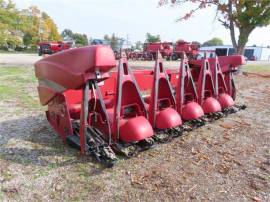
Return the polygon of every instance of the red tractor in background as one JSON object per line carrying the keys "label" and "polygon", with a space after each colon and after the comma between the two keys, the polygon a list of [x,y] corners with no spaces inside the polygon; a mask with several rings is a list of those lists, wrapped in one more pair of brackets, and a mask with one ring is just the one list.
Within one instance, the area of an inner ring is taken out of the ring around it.
{"label": "red tractor in background", "polygon": [[193,57],[197,57],[199,53],[199,51],[200,45],[198,44],[193,43],[184,41],[179,41],[177,42],[176,42],[174,50],[171,57],[172,60],[177,60],[181,58],[181,54],[184,52],[186,53],[187,57],[191,59],[196,59]]}
{"label": "red tractor in background", "polygon": [[71,41],[66,42],[62,41],[57,41],[59,42],[40,42],[37,44],[38,48],[38,55],[40,56],[45,54],[49,54],[50,55],[60,51],[69,49],[73,46],[74,42],[69,42]]}
{"label": "red tractor in background", "polygon": [[155,60],[157,51],[159,51],[162,57],[163,58],[167,60],[177,60],[181,58],[181,53],[185,52],[188,58],[194,59],[199,55],[199,51],[200,45],[195,43],[192,43],[184,41],[179,41],[174,44],[171,42],[163,42],[145,43],[143,52],[136,52],[132,53],[132,59],[137,60],[141,59],[146,60]]}
{"label": "red tractor in background", "polygon": [[151,60],[156,59],[156,55],[157,51],[159,51],[162,57],[162,58],[166,58],[166,60],[170,60],[171,56],[173,52],[173,43],[171,42],[156,42],[154,43],[145,43],[144,46],[145,59],[147,60]]}

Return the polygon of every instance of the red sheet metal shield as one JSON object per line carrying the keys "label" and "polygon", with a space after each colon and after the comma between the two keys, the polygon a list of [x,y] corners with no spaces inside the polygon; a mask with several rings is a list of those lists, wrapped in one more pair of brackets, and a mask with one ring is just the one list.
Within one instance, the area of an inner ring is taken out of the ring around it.
{"label": "red sheet metal shield", "polygon": [[[35,74],[39,81],[39,85],[38,89],[40,100],[42,105],[46,105],[55,96],[63,92],[68,89],[76,89],[80,88],[84,85],[86,81],[90,79],[94,79],[98,80],[103,79],[109,76],[107,72],[116,66],[115,58],[113,52],[110,47],[106,46],[99,45],[97,46],[92,46],[80,48],[66,50],[44,58],[35,63]],[[100,73],[97,79],[96,72],[97,71]]]}
{"label": "red sheet metal shield", "polygon": [[204,115],[204,113],[202,107],[197,103],[198,101],[198,97],[196,89],[191,73],[188,63],[187,58],[185,54],[183,54],[181,59],[181,63],[179,68],[178,81],[176,89],[176,93],[177,109],[181,116],[184,120],[190,120],[197,119]]}
{"label": "red sheet metal shield", "polygon": [[117,137],[116,138],[121,140],[125,142],[130,142],[139,141],[154,135],[154,133],[151,125],[147,119],[148,116],[144,101],[139,90],[139,88],[131,70],[129,69],[126,57],[123,54],[119,62],[117,83],[116,102],[114,112],[114,133]]}
{"label": "red sheet metal shield", "polygon": [[149,111],[149,119],[151,123],[154,128],[162,129],[166,129],[176,127],[182,124],[182,121],[180,116],[175,109],[176,109],[176,103],[168,77],[165,69],[162,62],[162,57],[158,51],[154,71],[154,76],[151,94],[150,100]]}

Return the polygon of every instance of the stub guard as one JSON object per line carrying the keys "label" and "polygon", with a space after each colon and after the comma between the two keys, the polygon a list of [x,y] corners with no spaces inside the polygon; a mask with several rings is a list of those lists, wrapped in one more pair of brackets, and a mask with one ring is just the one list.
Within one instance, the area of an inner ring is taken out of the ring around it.
{"label": "stub guard", "polygon": [[215,90],[212,77],[212,74],[211,74],[209,62],[207,58],[204,58],[201,63],[199,76],[197,84],[197,90],[199,103],[202,107],[204,111],[205,114],[213,113],[222,111],[221,110],[221,107],[218,101],[214,98],[215,96]]}
{"label": "stub guard", "polygon": [[230,95],[229,95],[227,86],[226,85],[223,74],[221,70],[220,65],[218,58],[219,57],[214,57],[216,58],[210,58],[209,61],[210,66],[213,78],[214,85],[215,91],[215,98],[218,99],[222,109],[228,108],[233,106],[234,105],[234,101]]}
{"label": "stub guard", "polygon": [[124,53],[121,53],[122,56],[119,61],[117,81],[116,92],[116,102],[114,110],[114,120],[113,124],[114,130],[114,137],[115,141],[119,140],[127,143],[136,141],[140,141],[151,137],[154,133],[152,128],[150,124],[147,120],[148,116],[144,101],[139,90],[139,88],[135,79],[132,72],[128,66],[128,62]]}
{"label": "stub guard", "polygon": [[204,115],[203,109],[202,108],[198,103],[198,97],[196,89],[191,73],[187,58],[184,52],[183,52],[181,56],[181,63],[179,68],[178,81],[176,89],[176,93],[177,109],[182,118],[187,121],[198,119]]}
{"label": "stub guard", "polygon": [[175,109],[176,109],[176,102],[173,93],[171,85],[169,81],[167,73],[163,65],[161,53],[157,51],[157,56],[155,64],[154,72],[153,85],[152,85],[150,101],[149,106],[149,118],[150,122],[154,128],[161,129],[167,129],[177,127],[181,125],[182,121],[180,116]]}

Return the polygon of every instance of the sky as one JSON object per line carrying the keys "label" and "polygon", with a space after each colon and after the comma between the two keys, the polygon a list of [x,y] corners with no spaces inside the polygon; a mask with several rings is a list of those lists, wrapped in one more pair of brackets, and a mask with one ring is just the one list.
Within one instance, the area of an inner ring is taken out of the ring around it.
{"label": "sky", "polygon": [[[13,0],[19,9],[27,8],[31,5],[35,5],[50,15],[58,26],[60,32],[66,28],[68,28],[75,32],[87,34],[90,38],[102,38],[106,34],[110,35],[113,33],[120,37],[127,38],[133,43],[137,41],[144,41],[147,32],[160,35],[162,41],[175,41],[179,39],[183,39],[187,41],[195,41],[204,42],[214,37],[218,37],[222,39],[226,45],[231,45],[229,31],[222,26],[218,20],[214,20],[216,13],[214,8],[210,8],[201,10],[193,17],[186,21],[176,22],[177,18],[181,17],[190,9],[195,5],[190,4],[180,7],[174,7],[168,6],[158,7],[158,0]],[[248,45],[266,46],[270,45],[270,26],[262,28],[258,28],[250,34]]]}

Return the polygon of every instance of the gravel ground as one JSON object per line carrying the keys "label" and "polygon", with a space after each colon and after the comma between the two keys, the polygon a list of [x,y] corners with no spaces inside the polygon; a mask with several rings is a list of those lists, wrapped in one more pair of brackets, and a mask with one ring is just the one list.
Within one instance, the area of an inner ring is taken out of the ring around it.
{"label": "gravel ground", "polygon": [[2,54],[0,52],[0,65],[18,66],[27,66],[32,65],[37,61],[42,58],[36,54],[23,54],[10,53]]}
{"label": "gravel ground", "polygon": [[[91,158],[81,156],[77,151],[65,146],[55,134],[47,122],[42,108],[25,107],[20,104],[20,100],[13,98],[0,100],[0,201],[150,201],[270,201],[270,101],[270,79],[253,75],[237,75],[238,94],[237,102],[249,106],[246,110],[234,114],[181,136],[166,144],[161,144],[154,148],[129,159],[120,159],[116,166],[111,169],[104,169]],[[35,88],[36,82],[29,82],[27,86],[28,92],[36,96]]]}

